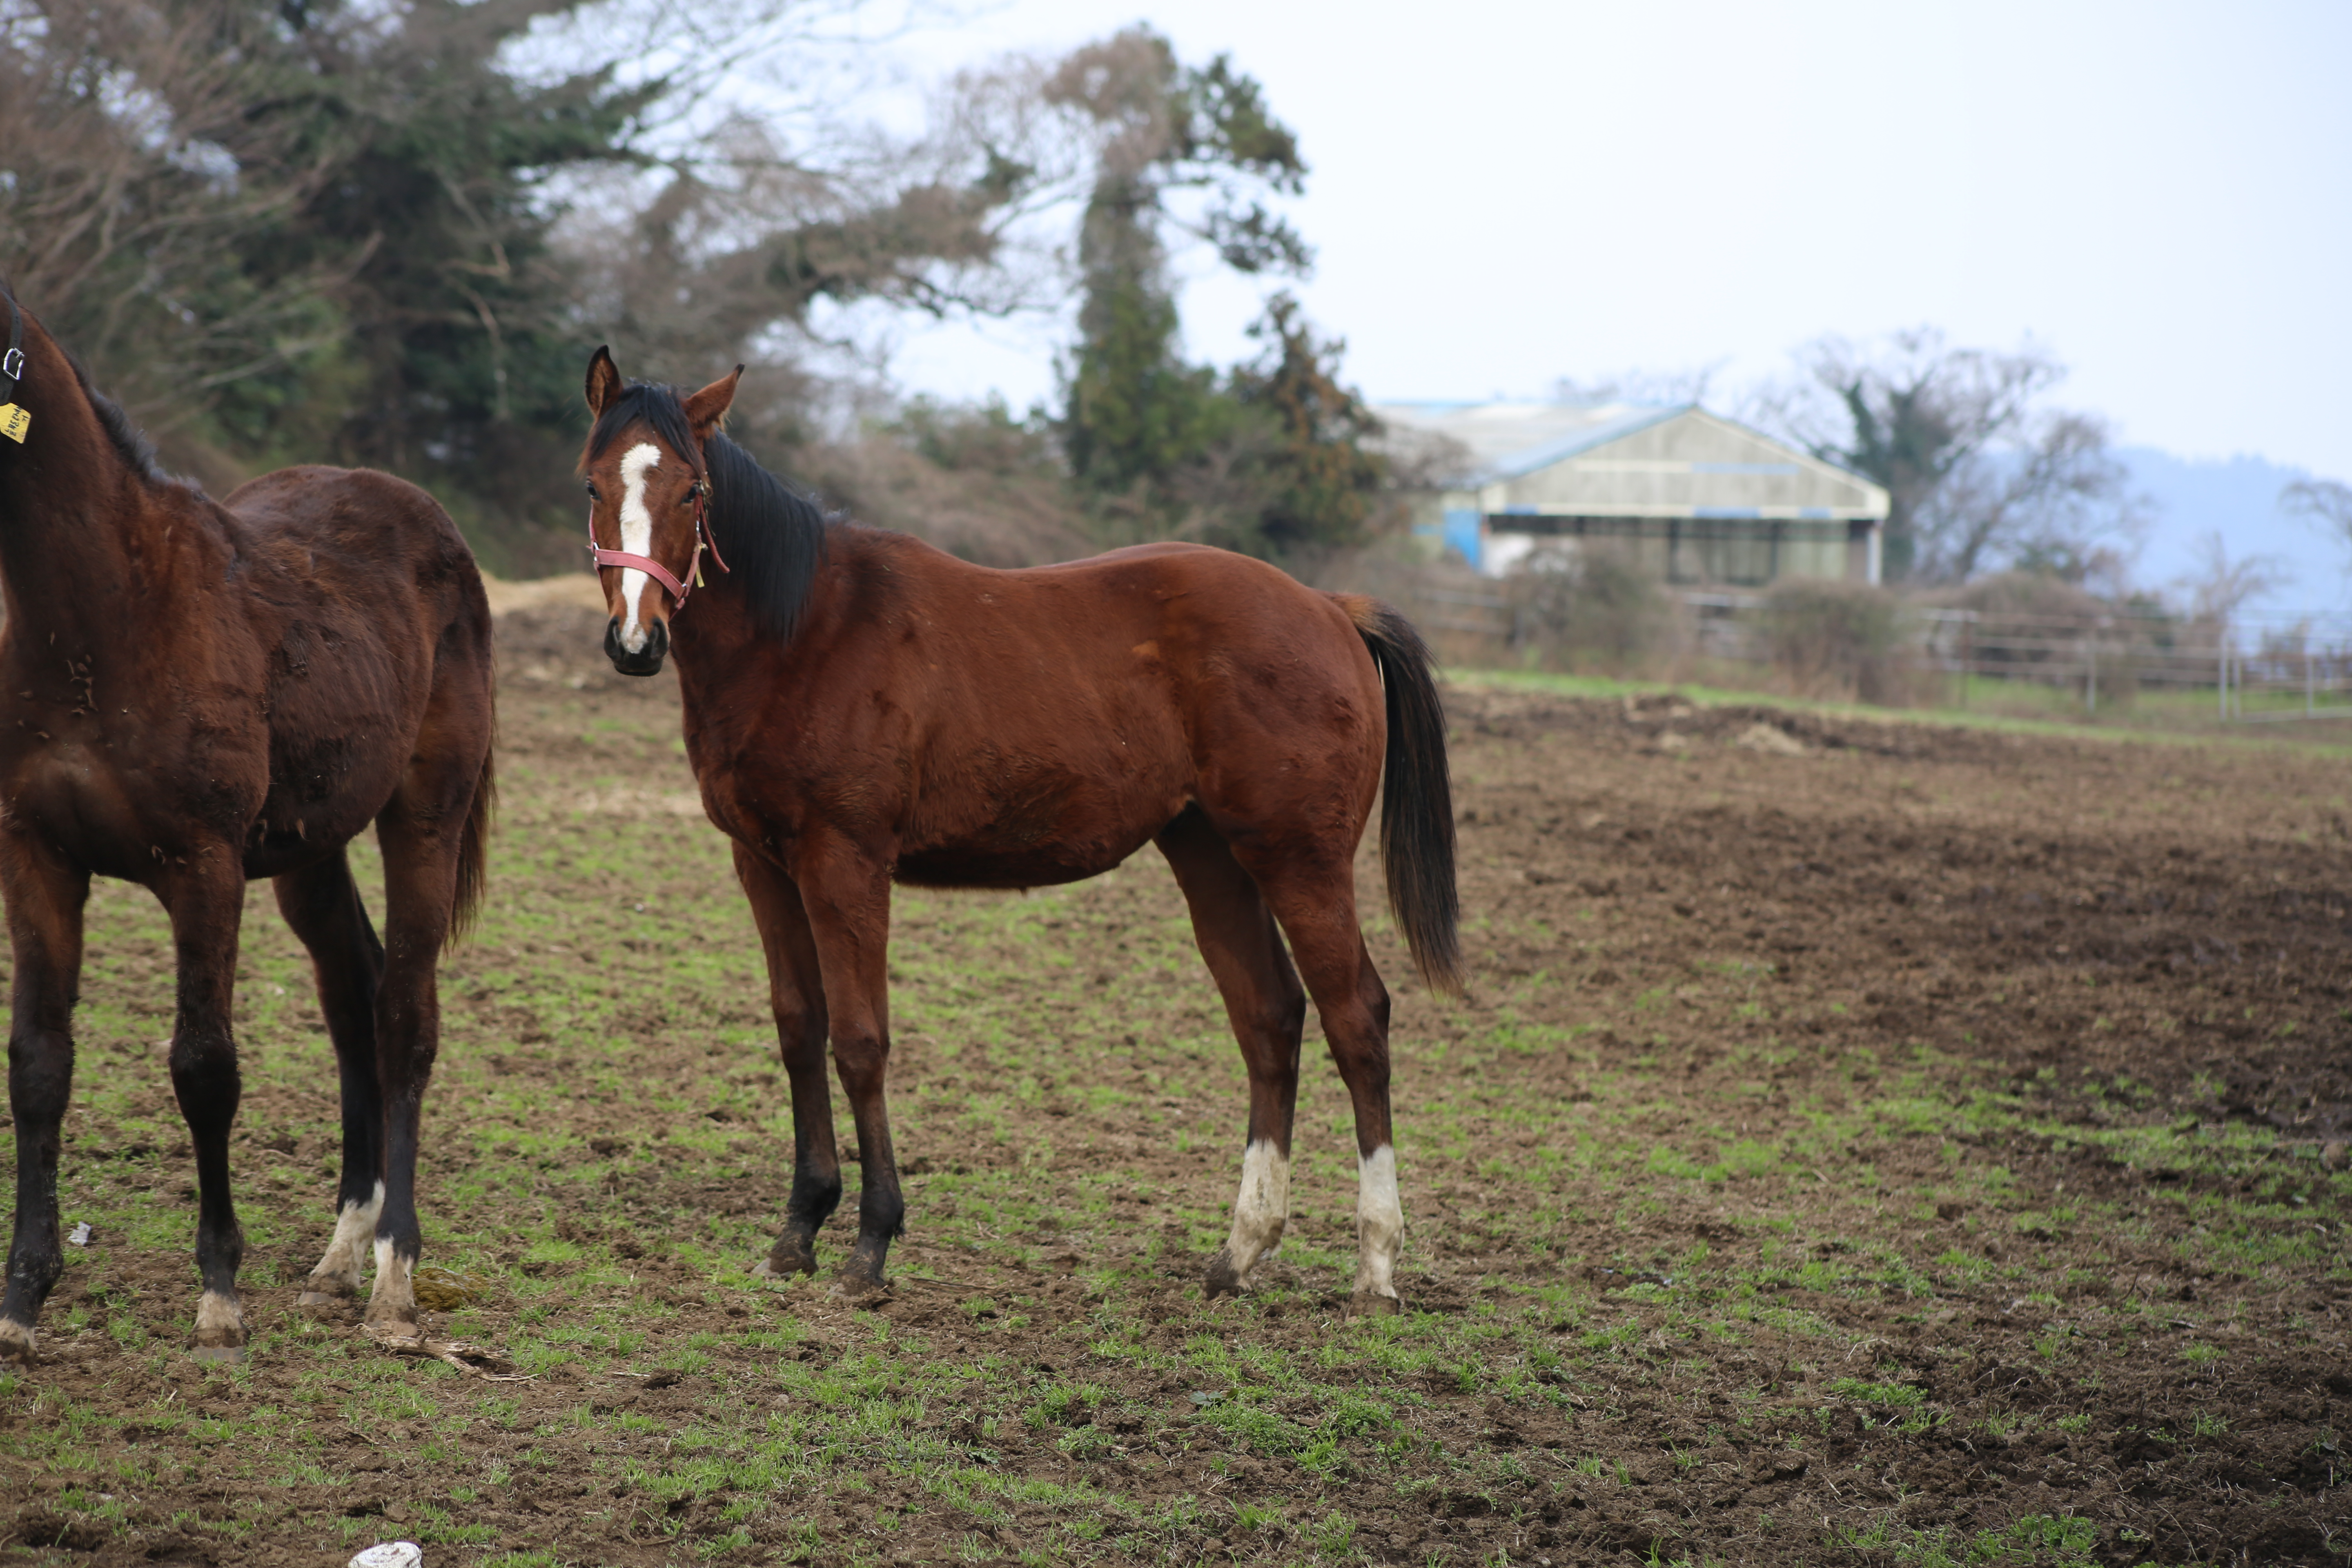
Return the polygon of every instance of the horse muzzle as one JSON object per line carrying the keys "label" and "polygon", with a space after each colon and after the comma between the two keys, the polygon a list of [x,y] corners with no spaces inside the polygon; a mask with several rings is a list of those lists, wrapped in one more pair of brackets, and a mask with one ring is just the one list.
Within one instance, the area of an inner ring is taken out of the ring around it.
{"label": "horse muzzle", "polygon": [[668,637],[666,621],[655,620],[648,626],[645,647],[633,652],[623,645],[621,620],[615,616],[609,620],[604,648],[617,672],[632,677],[648,677],[660,673],[668,649]]}

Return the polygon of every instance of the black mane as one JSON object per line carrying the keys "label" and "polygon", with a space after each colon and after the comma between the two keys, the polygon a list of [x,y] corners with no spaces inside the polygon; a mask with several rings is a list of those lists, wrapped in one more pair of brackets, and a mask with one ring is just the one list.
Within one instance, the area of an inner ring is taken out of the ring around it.
{"label": "black mane", "polygon": [[[705,577],[709,592],[730,585],[741,591],[755,620],[782,641],[792,637],[824,558],[827,521],[815,501],[767,470],[723,433],[715,431],[704,447],[706,471],[711,489],[706,515],[711,538],[729,572],[706,563]],[[594,461],[626,429],[642,421],[660,441],[683,456],[694,452],[691,426],[676,387],[633,382],[598,416],[587,447],[588,460]]]}
{"label": "black mane", "polygon": [[109,440],[126,465],[150,482],[169,483],[173,479],[160,466],[152,443],[116,402],[96,389],[79,360],[58,345],[79,382],[79,387]]}

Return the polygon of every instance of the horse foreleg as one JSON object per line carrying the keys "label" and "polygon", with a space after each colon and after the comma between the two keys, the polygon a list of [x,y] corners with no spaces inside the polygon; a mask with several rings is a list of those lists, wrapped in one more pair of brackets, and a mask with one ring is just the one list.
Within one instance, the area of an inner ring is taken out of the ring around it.
{"label": "horse foreleg", "polygon": [[36,1353],[37,1316],[64,1268],[57,1196],[61,1121],[69,1100],[74,1048],[70,1031],[82,946],[82,918],[89,880],[87,874],[63,864],[27,837],[0,833],[0,886],[4,886],[16,969],[8,1070],[16,1151],[16,1211],[0,1313],[0,1362],[30,1362]]}
{"label": "horse foreleg", "polygon": [[1187,900],[1198,946],[1223,997],[1250,1078],[1250,1113],[1240,1182],[1228,1240],[1208,1265],[1204,1285],[1206,1295],[1239,1294],[1255,1264],[1278,1246],[1286,1226],[1291,1148],[1306,995],[1257,886],[1202,813],[1193,808],[1161,832],[1157,840]]}
{"label": "horse foreleg", "polygon": [[199,1206],[195,1253],[204,1288],[195,1319],[194,1354],[201,1360],[242,1361],[247,1336],[236,1281],[245,1243],[231,1195],[228,1141],[241,1098],[241,1078],[231,1025],[234,981],[244,892],[243,875],[232,850],[214,846],[155,889],[169,910],[176,952],[179,998],[169,1061],[175,1095],[190,1132],[197,1167]]}
{"label": "horse foreleg", "polygon": [[736,868],[761,937],[781,1053],[790,1084],[794,1128],[794,1172],[782,1229],[755,1274],[815,1273],[814,1236],[836,1207],[843,1190],[825,1061],[827,1017],[819,962],[799,890],[781,870],[740,842],[733,847]]}
{"label": "horse foreleg", "polygon": [[890,1242],[903,1231],[904,1207],[887,1117],[885,1089],[889,1048],[887,988],[889,901],[887,864],[839,841],[805,843],[794,875],[817,957],[832,1051],[857,1132],[861,1162],[860,1226],[856,1247],[840,1272],[841,1289],[854,1298],[880,1292]]}
{"label": "horse foreleg", "polygon": [[357,1300],[383,1199],[383,1110],[377,1073],[375,1005],[383,969],[383,951],[369,920],[343,853],[330,860],[277,879],[274,885],[280,910],[312,958],[318,993],[339,1066],[342,1125],[342,1154],[335,1229],[326,1251],[304,1286],[299,1306],[334,1305]]}

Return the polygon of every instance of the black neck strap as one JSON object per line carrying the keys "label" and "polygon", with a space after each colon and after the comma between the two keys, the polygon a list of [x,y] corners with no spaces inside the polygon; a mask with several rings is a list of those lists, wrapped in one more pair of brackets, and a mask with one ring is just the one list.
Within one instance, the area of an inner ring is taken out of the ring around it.
{"label": "black neck strap", "polygon": [[12,292],[0,289],[0,297],[6,300],[9,321],[7,345],[5,355],[0,355],[0,381],[5,381],[6,392],[0,395],[0,402],[12,402],[22,377],[24,356],[22,352],[23,319],[20,308]]}

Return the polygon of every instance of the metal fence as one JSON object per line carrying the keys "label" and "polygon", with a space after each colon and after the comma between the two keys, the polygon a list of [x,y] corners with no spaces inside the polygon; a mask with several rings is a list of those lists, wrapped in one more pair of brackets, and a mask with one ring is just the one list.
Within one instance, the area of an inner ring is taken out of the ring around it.
{"label": "metal fence", "polygon": [[[2225,721],[2259,722],[2352,717],[2352,616],[2302,616],[2239,613],[2225,619],[2120,611],[2084,615],[2011,614],[1909,605],[1899,615],[1901,650],[1917,668],[1948,678],[1953,700],[1987,698],[1987,683],[2025,682],[2072,693],[2092,714],[2148,692],[2208,693],[2215,717]],[[1713,660],[1768,666],[1774,662],[1762,594],[1688,591],[1675,595],[1686,608],[1696,652]],[[1416,618],[1426,627],[1470,638],[1507,658],[1530,642],[1527,615],[1503,592],[1428,586],[1412,594]]]}

